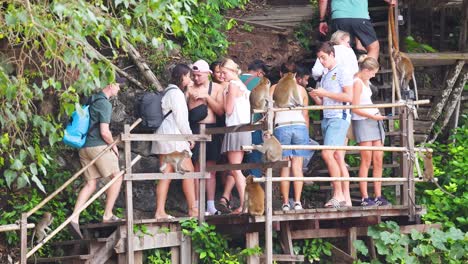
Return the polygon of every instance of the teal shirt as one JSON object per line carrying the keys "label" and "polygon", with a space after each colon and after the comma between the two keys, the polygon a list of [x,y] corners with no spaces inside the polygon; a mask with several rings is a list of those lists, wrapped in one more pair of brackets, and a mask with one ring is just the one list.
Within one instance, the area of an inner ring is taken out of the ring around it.
{"label": "teal shirt", "polygon": [[[90,105],[90,129],[87,136],[85,145],[82,147],[92,147],[104,145],[108,144],[102,139],[100,132],[100,128],[99,123],[105,123],[110,124],[111,120],[112,110],[112,105],[107,98],[103,92],[99,92],[101,93],[96,94],[91,97],[91,102],[95,102]],[[99,98],[99,100],[95,100]]]}
{"label": "teal shirt", "polygon": [[332,19],[347,18],[353,18],[370,19],[368,9],[368,0],[333,0],[331,3],[331,13]]}
{"label": "teal shirt", "polygon": [[240,79],[246,86],[249,91],[252,91],[259,83],[261,79],[260,77],[255,77],[247,84],[244,83],[253,76],[249,74],[242,74],[240,77]]}

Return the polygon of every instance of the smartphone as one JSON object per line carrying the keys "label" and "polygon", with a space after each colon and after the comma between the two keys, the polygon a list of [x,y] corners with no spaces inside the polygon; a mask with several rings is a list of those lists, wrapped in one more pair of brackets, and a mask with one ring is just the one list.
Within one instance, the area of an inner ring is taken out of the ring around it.
{"label": "smartphone", "polygon": [[310,92],[315,89],[311,87],[309,87],[304,88],[308,91],[306,92]]}

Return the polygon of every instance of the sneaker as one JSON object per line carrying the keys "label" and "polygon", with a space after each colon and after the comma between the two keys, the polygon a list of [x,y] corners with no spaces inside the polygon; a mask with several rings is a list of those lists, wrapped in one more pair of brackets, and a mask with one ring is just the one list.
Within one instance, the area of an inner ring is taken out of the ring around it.
{"label": "sneaker", "polygon": [[303,210],[303,208],[300,202],[295,202],[293,208],[295,210]]}
{"label": "sneaker", "polygon": [[376,197],[374,200],[375,204],[378,206],[392,205],[391,204],[391,203],[386,200],[383,196],[379,196],[381,197]]}
{"label": "sneaker", "polygon": [[290,211],[291,209],[289,204],[283,204],[282,207],[282,211]]}
{"label": "sneaker", "polygon": [[363,198],[361,204],[363,206],[375,206],[376,204],[371,198],[367,197],[368,198]]}

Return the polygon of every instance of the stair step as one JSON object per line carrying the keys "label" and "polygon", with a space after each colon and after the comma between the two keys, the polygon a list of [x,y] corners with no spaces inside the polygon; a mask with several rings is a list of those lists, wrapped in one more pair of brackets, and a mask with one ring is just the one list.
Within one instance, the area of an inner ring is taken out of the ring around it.
{"label": "stair step", "polygon": [[88,260],[92,258],[92,255],[88,255],[90,254],[86,255],[75,255],[58,257],[38,258],[37,259],[31,258],[28,261],[28,263],[48,263],[61,261],[72,260]]}
{"label": "stair step", "polygon": [[90,239],[83,239],[81,240],[71,240],[59,241],[50,243],[51,246],[66,246],[80,244],[84,243],[88,243],[92,240]]}

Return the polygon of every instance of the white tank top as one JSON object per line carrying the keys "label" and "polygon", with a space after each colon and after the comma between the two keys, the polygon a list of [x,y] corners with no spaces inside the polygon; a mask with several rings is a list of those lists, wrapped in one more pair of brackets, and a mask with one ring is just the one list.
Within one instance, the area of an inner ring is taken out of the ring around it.
{"label": "white tank top", "polygon": [[[359,102],[360,105],[373,104],[372,99],[371,101],[372,92],[368,84],[365,84],[361,79],[356,77],[355,79],[354,77],[354,82],[360,81],[362,85],[362,89]],[[370,115],[374,115],[379,113],[379,110],[376,108],[365,108],[361,110],[363,110],[370,114]],[[362,120],[367,119],[369,118],[365,117],[359,115],[352,112],[352,120]]]}
{"label": "white tank top", "polygon": [[226,126],[233,126],[241,124],[246,124],[250,123],[250,100],[249,102],[250,91],[246,87],[242,81],[238,80],[231,80],[230,83],[237,85],[243,94],[239,97],[235,98],[233,111],[231,115],[226,115],[226,121],[225,119]]}
{"label": "white tank top", "polygon": [[[303,112],[302,110],[296,110],[292,111],[287,111],[275,112],[275,119],[274,124],[275,122],[275,127],[279,127],[289,125],[301,125],[301,124],[305,125],[305,121],[304,117]],[[300,86],[296,86],[298,91],[299,95],[301,94],[299,87]],[[302,101],[302,97],[301,95],[301,99]]]}

